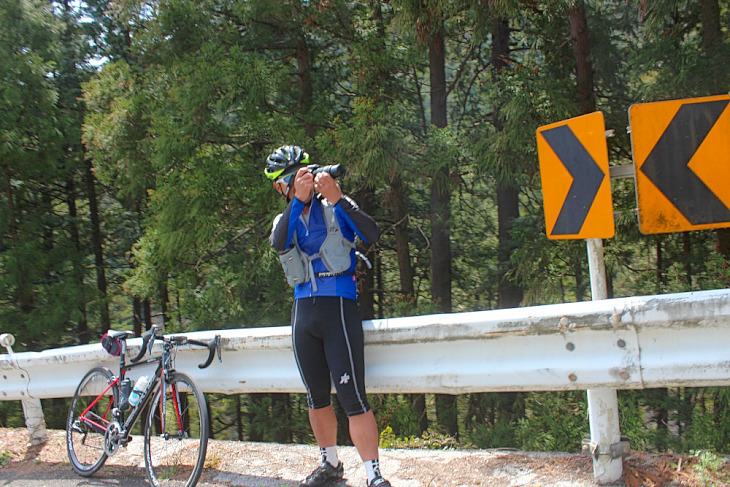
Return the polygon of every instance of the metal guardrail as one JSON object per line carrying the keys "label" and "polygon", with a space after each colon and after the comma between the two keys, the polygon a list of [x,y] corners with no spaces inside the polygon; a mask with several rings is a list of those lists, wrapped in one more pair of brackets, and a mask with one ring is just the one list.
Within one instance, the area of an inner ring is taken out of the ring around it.
{"label": "metal guardrail", "polygon": [[[373,393],[436,393],[457,394],[478,392],[642,389],[681,386],[730,386],[730,289],[719,290],[603,300],[488,311],[384,319],[364,322],[368,392]],[[220,333],[224,360],[200,371],[196,366],[203,359],[199,348],[179,350],[175,367],[191,374],[206,393],[304,392],[292,354],[290,326],[186,333],[191,337],[205,341]],[[99,343],[44,351],[0,355],[0,400],[21,400],[71,396],[85,371],[103,363],[114,370],[118,360],[106,354]],[[140,346],[141,338],[128,341],[132,354]],[[613,445],[594,445],[601,451],[609,451]]]}
{"label": "metal guardrail", "polygon": [[[385,319],[364,322],[366,349],[367,385],[371,393],[437,393],[458,394],[474,392],[583,390],[593,388],[632,389],[680,386],[730,386],[730,289],[615,299],[498,310]],[[206,341],[220,333],[224,360],[202,371],[196,367],[203,355],[199,348],[181,349],[177,357],[176,367],[191,374],[200,383],[204,391],[229,394],[263,392],[303,392],[292,352],[290,326],[195,332],[185,335]],[[118,359],[108,356],[99,343],[51,350],[0,355],[0,400],[35,398],[70,397],[85,371],[98,364],[115,368]],[[130,353],[137,351],[142,339],[129,339]]]}

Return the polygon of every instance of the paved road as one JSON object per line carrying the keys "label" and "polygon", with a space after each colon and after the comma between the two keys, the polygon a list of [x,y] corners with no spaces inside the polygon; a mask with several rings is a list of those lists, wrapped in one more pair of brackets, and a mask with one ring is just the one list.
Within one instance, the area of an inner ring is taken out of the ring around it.
{"label": "paved road", "polygon": [[136,478],[125,476],[117,478],[104,478],[108,476],[101,475],[90,478],[85,478],[77,476],[65,466],[58,466],[52,470],[35,471],[20,474],[16,472],[0,470],[0,486],[25,487],[91,487],[95,486],[100,487],[149,487],[149,485],[144,477]]}

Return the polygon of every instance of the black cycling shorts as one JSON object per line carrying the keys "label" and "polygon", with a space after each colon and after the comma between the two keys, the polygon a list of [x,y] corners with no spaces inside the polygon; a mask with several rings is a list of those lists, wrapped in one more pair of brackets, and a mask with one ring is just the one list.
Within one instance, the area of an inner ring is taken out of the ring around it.
{"label": "black cycling shorts", "polygon": [[364,372],[364,348],[362,323],[357,301],[334,296],[320,296],[295,300],[292,311],[292,334],[294,354],[300,374],[307,391],[308,407],[314,409],[324,408],[331,404],[331,390],[333,381],[340,402],[349,417],[365,413],[370,410],[365,391]]}

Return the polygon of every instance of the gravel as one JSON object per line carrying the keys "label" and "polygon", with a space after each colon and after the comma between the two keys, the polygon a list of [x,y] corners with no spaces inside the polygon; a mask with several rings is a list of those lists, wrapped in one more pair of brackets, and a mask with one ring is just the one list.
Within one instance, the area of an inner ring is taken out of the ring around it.
{"label": "gravel", "polygon": [[[503,487],[595,487],[591,459],[580,454],[531,452],[507,450],[429,450],[381,449],[381,469],[394,487],[455,487],[478,486]],[[198,486],[277,487],[296,486],[319,462],[319,453],[316,446],[212,440],[209,444],[204,472]],[[0,428],[0,485],[29,485],[12,479],[47,478],[50,472],[73,474],[67,458],[64,431],[50,430],[45,444],[33,447],[28,444],[28,435],[25,429]],[[685,470],[681,469],[682,457],[652,457],[636,454],[624,462],[624,479],[613,485],[630,487],[647,486],[677,486],[698,487],[704,484],[690,474],[690,459],[684,458]],[[127,448],[120,449],[93,478],[106,485],[102,479],[125,480],[117,485],[144,485],[144,475],[141,438],[135,438]],[[365,471],[354,447],[339,447],[339,455],[345,466],[345,478],[336,487],[365,487]],[[680,468],[674,467],[673,460],[678,461]]]}

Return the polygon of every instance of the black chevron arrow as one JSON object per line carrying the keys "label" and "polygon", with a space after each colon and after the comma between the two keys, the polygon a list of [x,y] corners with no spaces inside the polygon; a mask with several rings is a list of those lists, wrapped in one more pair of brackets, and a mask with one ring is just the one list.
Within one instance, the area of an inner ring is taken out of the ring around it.
{"label": "black chevron arrow", "polygon": [[574,235],[579,234],[598,191],[603,181],[605,174],[572,131],[566,124],[541,132],[542,135],[573,178],[570,188],[551,233],[553,235]]}
{"label": "black chevron arrow", "polygon": [[725,222],[730,221],[730,210],[688,166],[692,158],[730,101],[727,99],[682,105],[642,165],[641,170],[687,219],[693,225]]}

